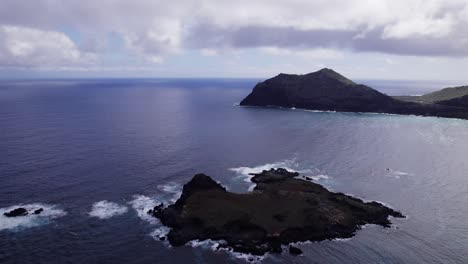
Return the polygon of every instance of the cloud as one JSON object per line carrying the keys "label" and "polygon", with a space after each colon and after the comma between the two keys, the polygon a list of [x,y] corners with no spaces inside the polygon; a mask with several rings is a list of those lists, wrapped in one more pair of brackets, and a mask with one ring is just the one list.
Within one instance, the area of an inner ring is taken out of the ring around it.
{"label": "cloud", "polygon": [[[259,48],[277,52],[281,50],[322,54],[324,50],[331,51],[372,52],[401,55],[424,56],[468,57],[468,0],[383,0],[379,1],[357,0],[289,0],[279,1],[260,0],[256,1],[244,0],[235,1],[225,0],[183,0],[173,1],[151,0],[120,1],[114,0],[90,0],[72,1],[50,0],[2,0],[0,7],[1,44],[0,57],[3,65],[79,64],[92,61],[94,52],[97,58],[113,45],[104,41],[109,34],[119,35],[126,49],[118,51],[142,60],[142,62],[162,63],[170,56],[183,54],[187,50],[194,50],[205,56],[220,54],[227,50]],[[69,36],[71,30],[79,36],[79,43],[74,43]]]}
{"label": "cloud", "polygon": [[158,56],[150,56],[146,59],[151,63],[157,64],[161,64],[165,61],[164,60],[162,57]]}
{"label": "cloud", "polygon": [[273,47],[263,47],[259,48],[261,52],[272,55],[283,56],[298,56],[302,58],[311,59],[341,59],[345,56],[343,53],[337,50],[329,49],[308,49],[302,50],[288,49]]}
{"label": "cloud", "polygon": [[45,31],[23,27],[11,26],[0,26],[0,66],[29,67],[39,65],[48,66],[77,65],[91,63],[94,58],[93,54],[83,53],[79,51],[73,41],[63,33],[51,31]]}
{"label": "cloud", "polygon": [[209,25],[202,25],[191,32],[192,35],[187,38],[189,43],[197,48],[208,47],[212,48],[216,47],[243,48],[266,47],[272,47],[292,49],[337,49],[348,50],[358,52],[376,52],[401,55],[430,56],[468,56],[468,38],[460,32],[445,37],[429,36],[420,36],[414,35],[410,38],[392,37],[388,35],[384,37],[384,28],[377,28],[365,33],[365,36],[358,36],[362,32],[358,29],[354,30],[300,30],[293,28],[251,27],[245,27],[232,30],[230,29],[210,28]]}
{"label": "cloud", "polygon": [[218,54],[216,50],[212,49],[208,49],[204,48],[206,49],[201,49],[200,52],[201,55],[204,56],[216,56]]}

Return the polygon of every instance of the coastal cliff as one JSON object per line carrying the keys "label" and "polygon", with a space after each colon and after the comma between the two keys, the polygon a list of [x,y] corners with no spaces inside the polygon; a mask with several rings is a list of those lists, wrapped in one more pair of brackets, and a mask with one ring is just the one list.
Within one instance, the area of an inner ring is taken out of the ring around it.
{"label": "coastal cliff", "polygon": [[303,75],[281,74],[257,84],[249,95],[241,101],[240,105],[247,106],[272,106],[318,110],[349,112],[367,112],[411,115],[432,116],[454,118],[468,119],[468,109],[454,105],[412,102],[400,100],[384,94],[365,85],[358,84],[330,69],[325,68],[316,72]]}

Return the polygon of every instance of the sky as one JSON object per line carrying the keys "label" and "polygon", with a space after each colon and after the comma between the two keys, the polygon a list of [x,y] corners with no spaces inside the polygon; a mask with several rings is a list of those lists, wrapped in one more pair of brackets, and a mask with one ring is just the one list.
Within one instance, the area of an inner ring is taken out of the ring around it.
{"label": "sky", "polygon": [[98,0],[0,0],[0,78],[27,78],[182,77],[245,77],[262,78],[284,73],[305,74],[325,67],[331,68],[351,78],[429,80],[457,80],[468,81],[468,0],[228,0]]}

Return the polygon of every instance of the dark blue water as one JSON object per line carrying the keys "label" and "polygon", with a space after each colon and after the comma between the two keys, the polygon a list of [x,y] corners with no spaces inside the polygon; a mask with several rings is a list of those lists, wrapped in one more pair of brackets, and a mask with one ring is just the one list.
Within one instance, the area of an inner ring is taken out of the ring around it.
{"label": "dark blue water", "polygon": [[[448,119],[369,114],[334,113],[242,107],[235,106],[250,90],[257,80],[166,80],[154,80],[23,81],[0,83],[0,263],[236,263],[245,261],[227,252],[212,252],[210,244],[172,248],[157,238],[158,232],[163,232],[159,223],[144,212],[156,203],[176,199],[182,184],[200,171],[210,175],[233,191],[246,192],[250,185],[245,180],[246,173],[272,167],[287,167],[313,177],[328,188],[371,200],[381,201],[409,215],[408,219],[394,219],[395,226],[391,230],[368,225],[352,239],[299,245],[304,251],[304,256],[271,255],[263,259],[264,263],[292,262],[299,263],[466,263],[468,254],[468,121]],[[7,219],[2,212],[19,205],[32,209],[43,206],[45,214],[17,219]],[[388,84],[380,89],[389,94],[398,94]],[[428,89],[422,84],[418,90]]]}

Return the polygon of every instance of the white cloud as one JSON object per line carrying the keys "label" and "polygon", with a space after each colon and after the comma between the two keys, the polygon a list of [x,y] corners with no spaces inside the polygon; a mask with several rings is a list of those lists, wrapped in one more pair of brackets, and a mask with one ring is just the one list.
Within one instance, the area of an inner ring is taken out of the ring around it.
{"label": "white cloud", "polygon": [[263,47],[259,50],[267,54],[283,56],[297,56],[309,59],[340,59],[344,57],[344,53],[340,51],[332,49],[327,49],[319,48],[315,49],[297,50],[280,48],[272,47]]}
{"label": "white cloud", "polygon": [[[233,50],[256,49],[269,54],[301,56],[313,58],[342,58],[345,52],[375,52],[402,55],[468,57],[468,0],[381,0],[377,1],[361,0],[259,0],[255,1],[247,0],[232,1],[228,0],[137,0],[133,1],[99,0],[64,1],[60,0],[0,0],[0,40],[0,64],[19,66],[54,65],[69,66],[91,63],[99,64],[100,55],[111,49],[113,44],[105,39],[111,33],[119,36],[123,41],[124,50],[117,50],[136,64],[146,65],[146,63],[161,64],[171,56],[183,55],[185,50],[194,50],[204,56],[227,55]],[[74,43],[67,35],[71,31],[80,36],[80,43]]]}
{"label": "white cloud", "polygon": [[394,24],[385,27],[383,34],[383,38],[393,38],[402,39],[410,37],[415,35],[424,36],[428,36],[440,38],[449,35],[454,27],[455,22],[452,16],[448,15],[442,18],[432,19],[424,17],[416,16],[403,21],[399,21]]}
{"label": "white cloud", "polygon": [[52,31],[46,31],[24,27],[12,26],[0,26],[0,64],[3,66],[28,67],[39,66],[50,66],[77,65],[91,63],[95,58],[93,54],[80,52],[73,41],[63,33]]}
{"label": "white cloud", "polygon": [[150,62],[156,64],[161,64],[165,61],[164,60],[162,57],[158,56],[155,56],[153,55],[151,56],[150,56],[146,59]]}
{"label": "white cloud", "polygon": [[395,59],[389,58],[388,57],[384,59],[385,63],[389,64],[390,65],[394,65],[398,63],[394,60]]}
{"label": "white cloud", "polygon": [[201,55],[204,56],[214,56],[218,55],[217,51],[213,49],[201,49],[200,52]]}

